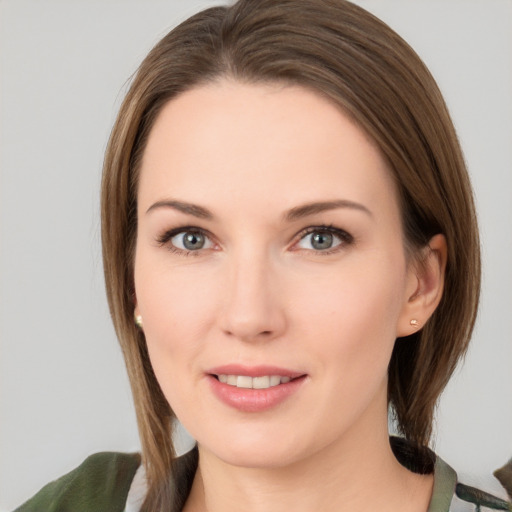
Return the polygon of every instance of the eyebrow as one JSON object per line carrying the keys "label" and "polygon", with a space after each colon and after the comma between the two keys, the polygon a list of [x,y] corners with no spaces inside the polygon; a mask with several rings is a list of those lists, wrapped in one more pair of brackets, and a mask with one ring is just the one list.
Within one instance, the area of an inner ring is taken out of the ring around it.
{"label": "eyebrow", "polygon": [[[373,218],[372,212],[362,204],[348,200],[341,199],[331,201],[315,202],[309,203],[295,207],[286,212],[283,217],[285,221],[290,222],[296,221],[308,216],[339,208],[347,208],[361,211]],[[174,209],[188,215],[203,219],[211,220],[215,217],[211,211],[201,206],[186,202],[170,199],[156,202],[147,209],[146,214],[158,208],[169,208]]]}
{"label": "eyebrow", "polygon": [[163,200],[157,202],[150,206],[146,212],[146,214],[158,208],[171,208],[186,214],[194,216],[200,218],[210,220],[214,218],[213,214],[207,209],[203,207],[190,203],[174,200]]}
{"label": "eyebrow", "polygon": [[292,208],[284,214],[284,219],[289,222],[295,221],[311,215],[317,214],[326,211],[341,208],[346,208],[353,209],[364,212],[371,217],[373,217],[372,212],[365,206],[359,203],[348,200],[341,199],[332,201],[316,202],[310,203]]}

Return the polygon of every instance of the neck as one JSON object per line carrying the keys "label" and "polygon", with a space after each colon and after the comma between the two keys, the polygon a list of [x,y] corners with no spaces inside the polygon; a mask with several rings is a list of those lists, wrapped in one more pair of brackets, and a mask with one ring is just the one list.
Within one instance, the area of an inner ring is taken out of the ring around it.
{"label": "neck", "polygon": [[249,512],[309,512],[314,509],[328,512],[361,511],[426,512],[432,491],[433,475],[416,475],[399,464],[390,448],[386,422],[376,431],[374,422],[371,429],[358,428],[313,454],[283,467],[259,468],[238,467],[228,464],[203,447],[199,446],[199,464],[185,512],[229,512],[242,509]]}

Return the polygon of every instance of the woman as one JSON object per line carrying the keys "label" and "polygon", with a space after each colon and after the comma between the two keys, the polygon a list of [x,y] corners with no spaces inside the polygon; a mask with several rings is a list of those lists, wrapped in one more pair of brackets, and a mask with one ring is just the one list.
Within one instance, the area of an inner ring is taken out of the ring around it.
{"label": "woman", "polygon": [[[343,1],[265,1],[240,1],[232,7],[209,9],[191,18],[167,35],[144,60],[121,109],[106,153],[102,196],[104,267],[111,310],[132,383],[142,443],[142,467],[137,456],[94,456],[81,469],[45,490],[20,510],[36,509],[59,494],[56,509],[123,509],[143,471],[149,485],[141,494],[142,510],[218,510],[236,507],[249,510],[320,509],[448,510],[457,480],[453,471],[427,449],[435,404],[468,343],[476,314],[480,270],[477,229],[470,185],[451,121],[432,77],[410,48],[391,30],[363,10]],[[198,441],[198,447],[179,460],[174,455],[170,431],[176,415]],[[391,407],[405,441],[387,439],[387,406]]]}

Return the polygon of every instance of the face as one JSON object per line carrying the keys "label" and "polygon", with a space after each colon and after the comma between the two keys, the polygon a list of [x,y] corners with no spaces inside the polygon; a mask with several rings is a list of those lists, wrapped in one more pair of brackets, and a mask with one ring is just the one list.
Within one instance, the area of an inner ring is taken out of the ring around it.
{"label": "face", "polygon": [[244,84],[223,81],[188,91],[165,105],[152,129],[142,161],[138,194],[138,232],[135,263],[136,312],[141,315],[153,370],[169,403],[201,448],[229,463],[250,466],[280,466],[311,456],[327,448],[356,440],[387,426],[387,368],[395,340],[405,319],[407,302],[416,282],[405,256],[397,194],[388,169],[378,150],[359,128],[326,99],[300,87]]}

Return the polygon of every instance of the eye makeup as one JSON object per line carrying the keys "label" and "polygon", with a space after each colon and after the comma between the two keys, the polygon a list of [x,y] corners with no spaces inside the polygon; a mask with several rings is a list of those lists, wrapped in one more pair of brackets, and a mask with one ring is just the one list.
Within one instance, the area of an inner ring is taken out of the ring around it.
{"label": "eye makeup", "polygon": [[[354,242],[354,237],[345,230],[331,225],[322,224],[306,227],[293,237],[293,243],[288,250],[295,251],[306,251],[321,255],[329,255],[342,250]],[[167,248],[172,253],[182,256],[198,256],[205,253],[205,251],[215,250],[216,246],[212,235],[205,229],[195,226],[188,225],[174,228],[166,231],[157,237],[157,242],[159,246]]]}

